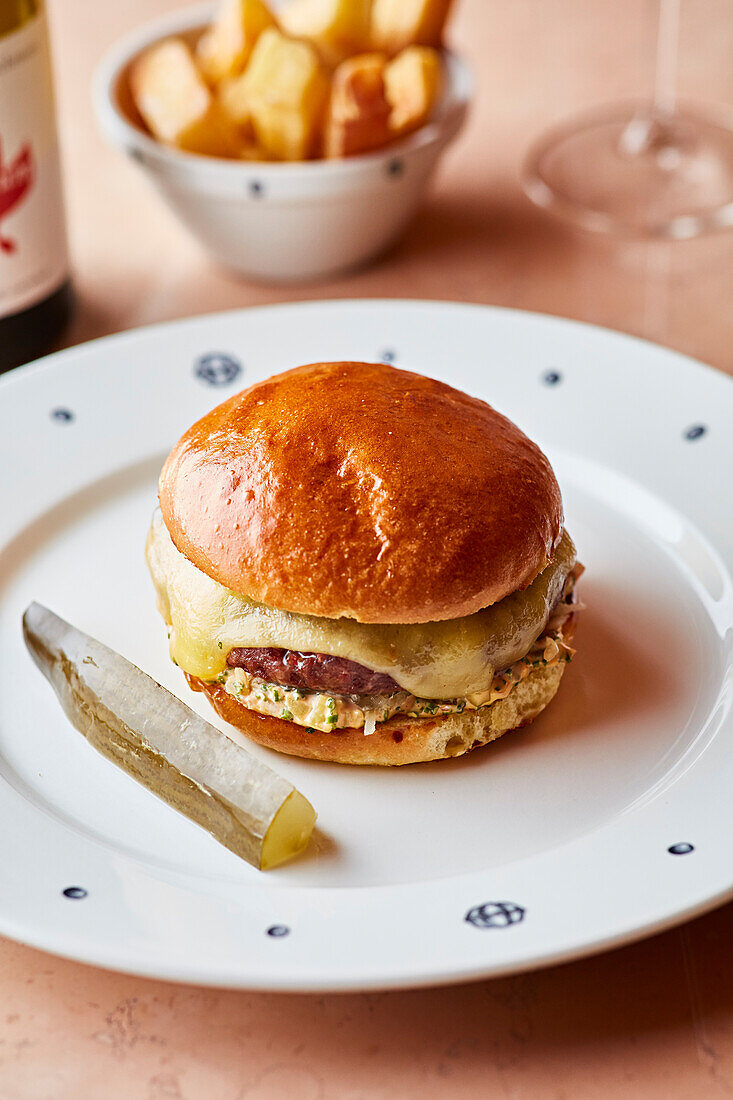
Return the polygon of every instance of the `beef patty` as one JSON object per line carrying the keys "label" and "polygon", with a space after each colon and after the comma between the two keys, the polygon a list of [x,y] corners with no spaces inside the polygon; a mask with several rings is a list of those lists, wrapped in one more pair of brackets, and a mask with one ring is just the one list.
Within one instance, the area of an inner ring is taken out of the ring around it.
{"label": "beef patty", "polygon": [[240,667],[251,675],[259,677],[268,682],[287,687],[349,695],[377,694],[384,695],[402,690],[396,682],[387,674],[376,672],[348,659],[321,654],[311,654],[275,648],[235,648],[228,653],[227,664],[231,667]]}

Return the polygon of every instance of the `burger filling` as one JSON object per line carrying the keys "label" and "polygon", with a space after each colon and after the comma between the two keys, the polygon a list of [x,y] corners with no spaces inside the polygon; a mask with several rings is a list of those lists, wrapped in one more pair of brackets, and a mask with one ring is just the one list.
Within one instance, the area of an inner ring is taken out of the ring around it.
{"label": "burger filling", "polygon": [[[276,657],[277,650],[268,650],[259,658],[253,650],[235,650],[229,655],[228,666],[216,679],[219,684],[248,709],[302,725],[313,731],[329,732],[344,728],[364,728],[365,733],[372,733],[378,724],[398,714],[413,718],[434,717],[471,710],[478,710],[504,698],[535,669],[571,661],[574,651],[566,637],[567,620],[580,607],[575,601],[574,582],[582,567],[576,566],[567,583],[567,590],[553,613],[546,629],[523,658],[495,674],[490,690],[457,698],[437,700],[418,697],[401,689],[392,681],[392,690],[384,693],[328,690],[284,683],[282,679],[289,665],[303,664],[310,670],[329,660],[324,655],[287,653]],[[353,663],[351,689],[367,674],[376,681],[391,680]],[[264,678],[254,670],[264,666],[277,673],[277,680]],[[338,676],[344,678],[350,673],[343,667]]]}
{"label": "burger filling", "polygon": [[413,717],[431,717],[487,706],[504,697],[535,668],[568,660],[572,654],[563,629],[575,609],[574,585],[582,567],[576,566],[573,542],[564,531],[552,561],[529,585],[488,608],[460,619],[417,624],[365,624],[348,619],[335,620],[287,612],[264,605],[226,588],[200,570],[176,549],[159,512],[155,514],[145,553],[157,591],[159,607],[169,626],[171,657],[189,676],[220,685],[249,709],[323,731],[354,727],[373,733],[376,724],[400,713]]}
{"label": "burger filling", "polygon": [[233,668],[240,668],[251,675],[271,683],[308,691],[350,695],[391,694],[401,689],[391,676],[373,671],[353,661],[323,654],[307,654],[268,647],[256,648],[235,648],[227,655],[227,665]]}

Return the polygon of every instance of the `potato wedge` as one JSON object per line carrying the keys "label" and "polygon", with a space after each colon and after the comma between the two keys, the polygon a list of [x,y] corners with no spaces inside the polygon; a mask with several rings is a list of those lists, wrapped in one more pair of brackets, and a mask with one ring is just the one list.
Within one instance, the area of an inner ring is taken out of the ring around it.
{"label": "potato wedge", "polygon": [[351,58],[341,63],[334,73],[331,94],[324,132],[324,152],[327,157],[342,157],[380,148],[393,137],[388,123],[392,108],[386,97],[385,84],[386,57],[382,54],[372,53]]}
{"label": "potato wedge", "polygon": [[190,49],[182,39],[171,38],[155,45],[135,61],[130,74],[130,86],[137,109],[153,135],[160,141],[185,151],[214,156],[237,156],[239,143],[237,133],[214,100],[210,91],[197,69]]}
{"label": "potato wedge", "polygon": [[386,66],[384,76],[386,96],[391,108],[388,125],[395,136],[406,134],[420,127],[429,117],[440,94],[442,82],[442,64],[440,55],[433,47],[409,46]]}
{"label": "potato wedge", "polygon": [[315,44],[324,60],[332,68],[346,58],[369,48],[371,0],[292,0],[283,8],[280,18],[282,28],[291,36],[308,39]]}
{"label": "potato wedge", "polygon": [[241,91],[242,99],[248,103],[255,135],[259,144],[272,159],[291,161],[306,159],[315,153],[329,92],[328,74],[315,49],[307,42],[290,40],[273,27],[261,34],[242,80]]}
{"label": "potato wedge", "polygon": [[411,44],[441,47],[443,30],[453,0],[373,0],[370,37],[372,46],[393,56]]}
{"label": "potato wedge", "polygon": [[237,76],[244,71],[259,36],[267,27],[276,26],[276,20],[263,0],[221,0],[214,22],[199,40],[196,49],[196,60],[200,70],[210,84],[215,85],[227,78]]}
{"label": "potato wedge", "polygon": [[247,139],[254,137],[251,106],[245,82],[246,74],[226,79],[221,82],[216,93],[216,99],[221,109],[227,117],[235,126],[239,127],[243,137]]}
{"label": "potato wedge", "polygon": [[266,151],[253,139],[243,143],[239,151],[238,159],[251,162],[266,162],[270,159]]}

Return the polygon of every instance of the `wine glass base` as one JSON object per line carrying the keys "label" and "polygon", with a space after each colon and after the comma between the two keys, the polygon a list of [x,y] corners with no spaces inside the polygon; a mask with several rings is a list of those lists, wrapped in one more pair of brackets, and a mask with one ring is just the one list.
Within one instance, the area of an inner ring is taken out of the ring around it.
{"label": "wine glass base", "polygon": [[733,129],[704,116],[685,111],[663,118],[654,118],[651,103],[619,106],[567,124],[544,136],[530,152],[524,166],[522,181],[525,192],[534,203],[590,231],[629,236],[683,239],[733,225]]}

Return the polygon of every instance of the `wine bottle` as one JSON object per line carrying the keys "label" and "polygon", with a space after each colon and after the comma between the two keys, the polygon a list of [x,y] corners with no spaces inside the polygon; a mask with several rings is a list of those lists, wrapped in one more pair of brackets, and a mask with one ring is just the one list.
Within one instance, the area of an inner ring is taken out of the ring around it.
{"label": "wine bottle", "polygon": [[0,372],[50,351],[69,318],[72,300],[47,24],[44,0],[0,0]]}

